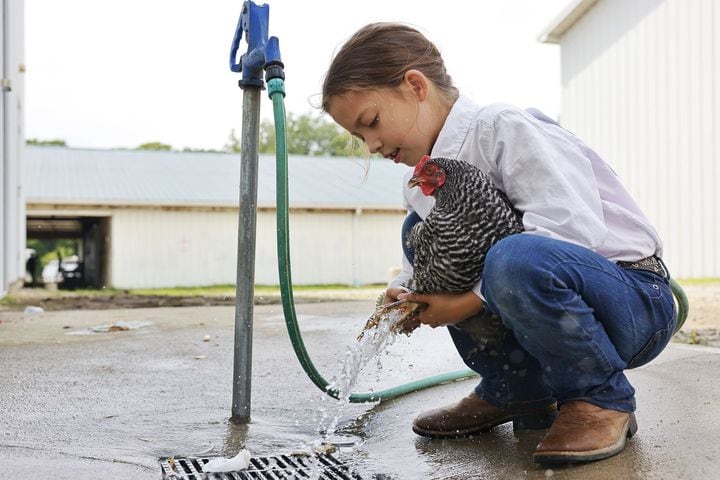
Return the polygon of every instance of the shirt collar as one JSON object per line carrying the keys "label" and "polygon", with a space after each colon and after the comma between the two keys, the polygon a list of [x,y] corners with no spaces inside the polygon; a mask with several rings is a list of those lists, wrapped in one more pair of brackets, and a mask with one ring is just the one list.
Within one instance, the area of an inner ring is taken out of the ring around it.
{"label": "shirt collar", "polygon": [[438,136],[432,149],[431,157],[435,157],[457,159],[461,148],[468,132],[479,110],[478,106],[468,98],[460,95],[452,107]]}

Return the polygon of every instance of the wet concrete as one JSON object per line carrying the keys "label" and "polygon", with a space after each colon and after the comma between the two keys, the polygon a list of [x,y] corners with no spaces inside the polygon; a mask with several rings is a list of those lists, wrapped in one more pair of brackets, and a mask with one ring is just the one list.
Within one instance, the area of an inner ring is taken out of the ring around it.
{"label": "wet concrete", "polygon": [[[158,456],[230,456],[244,446],[258,457],[301,451],[323,438],[319,431],[327,427],[335,405],[308,380],[292,352],[279,305],[256,306],[253,358],[252,423],[237,427],[228,422],[231,404],[234,312],[232,307],[202,307],[50,312],[34,315],[0,312],[0,478],[29,479],[48,477],[62,479],[160,479]],[[341,449],[340,456],[365,478],[423,479],[508,478],[608,479],[714,478],[720,457],[720,349],[672,344],[656,361],[629,374],[637,390],[639,431],[622,454],[604,461],[550,470],[534,464],[529,457],[543,432],[514,433],[507,425],[470,440],[432,441],[414,435],[408,425],[420,411],[457,400],[472,389],[474,380],[436,387],[377,405],[351,405],[340,412],[340,429],[332,439],[354,446]],[[310,355],[327,378],[338,372],[345,346],[350,344],[372,309],[372,301],[298,304],[302,330]],[[420,329],[410,338],[401,338],[380,361],[380,375],[374,362],[368,368],[358,390],[384,388],[432,374],[461,368],[445,332]],[[87,334],[87,327],[118,322],[152,323],[134,330]]]}

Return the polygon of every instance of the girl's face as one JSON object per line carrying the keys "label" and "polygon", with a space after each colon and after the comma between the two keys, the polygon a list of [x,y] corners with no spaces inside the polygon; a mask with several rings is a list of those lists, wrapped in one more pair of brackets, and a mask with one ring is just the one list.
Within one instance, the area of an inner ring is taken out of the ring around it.
{"label": "girl's face", "polygon": [[420,91],[407,81],[399,87],[394,89],[384,89],[365,91],[352,91],[331,97],[327,111],[338,124],[366,143],[371,153],[377,153],[398,163],[413,166],[419,162],[423,155],[429,154],[448,113],[442,112],[428,99],[427,90]]}

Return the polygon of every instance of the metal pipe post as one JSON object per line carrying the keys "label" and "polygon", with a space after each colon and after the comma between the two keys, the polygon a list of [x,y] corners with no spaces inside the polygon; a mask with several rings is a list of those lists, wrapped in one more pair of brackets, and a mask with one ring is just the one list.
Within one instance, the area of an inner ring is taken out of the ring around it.
{"label": "metal pipe post", "polygon": [[243,90],[243,99],[241,141],[240,195],[239,214],[236,295],[234,373],[231,422],[246,423],[250,421],[252,353],[252,338],[256,236],[256,219],[258,168],[258,150],[260,103],[260,87],[245,86]]}

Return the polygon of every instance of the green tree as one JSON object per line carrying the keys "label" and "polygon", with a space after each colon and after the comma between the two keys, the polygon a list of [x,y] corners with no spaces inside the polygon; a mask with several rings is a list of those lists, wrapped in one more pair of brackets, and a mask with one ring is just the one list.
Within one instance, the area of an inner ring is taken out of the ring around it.
{"label": "green tree", "polygon": [[288,153],[307,155],[352,156],[365,156],[366,153],[360,142],[355,139],[335,124],[321,117],[308,114],[297,116],[290,114],[287,121]]}
{"label": "green tree", "polygon": [[59,258],[65,258],[78,253],[78,241],[74,239],[27,239],[27,248],[35,249],[38,259],[38,272],[41,272],[43,267],[49,262]]}
{"label": "green tree", "polygon": [[182,151],[184,152],[197,153],[222,153],[222,151],[214,149],[193,148],[191,147],[184,147]]}
{"label": "green tree", "polygon": [[26,144],[29,145],[52,146],[59,146],[66,147],[66,141],[59,139],[43,140],[32,138],[26,140]]}
{"label": "green tree", "polygon": [[153,142],[149,142],[139,145],[135,150],[142,150],[163,151],[171,151],[173,146],[156,141]]}
{"label": "green tree", "polygon": [[[290,113],[287,117],[286,125],[287,131],[287,148],[289,154],[320,156],[359,156],[364,157],[368,155],[367,151],[359,140],[351,136],[335,124],[319,116],[308,114],[297,115]],[[258,149],[260,153],[274,153],[276,146],[275,124],[269,120],[263,120],[260,125]],[[240,152],[240,141],[232,129],[228,142],[225,146],[225,150],[231,152]]]}
{"label": "green tree", "polygon": [[[276,137],[274,122],[267,120],[263,120],[260,125],[259,142],[259,146],[258,148],[260,153],[275,153]],[[288,124],[289,122],[290,116],[288,116]]]}
{"label": "green tree", "polygon": [[227,142],[224,146],[224,151],[232,153],[239,153],[241,150],[241,141],[236,135],[235,129],[231,129]]}

